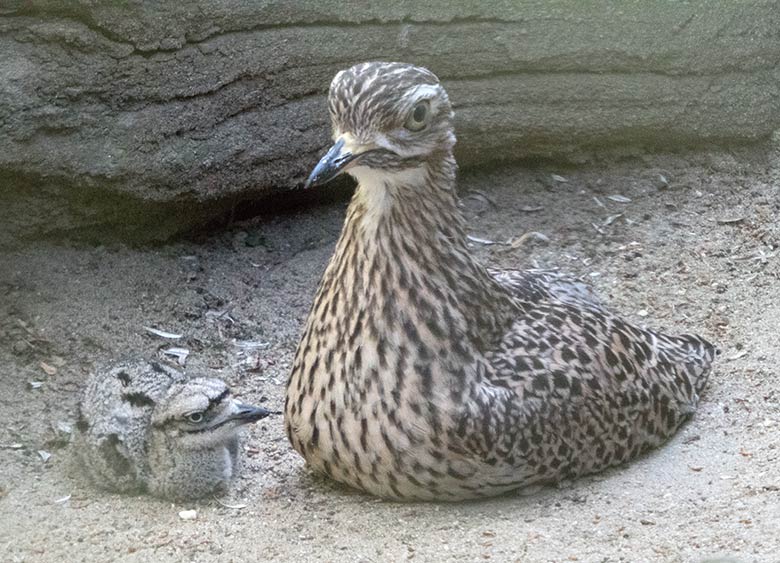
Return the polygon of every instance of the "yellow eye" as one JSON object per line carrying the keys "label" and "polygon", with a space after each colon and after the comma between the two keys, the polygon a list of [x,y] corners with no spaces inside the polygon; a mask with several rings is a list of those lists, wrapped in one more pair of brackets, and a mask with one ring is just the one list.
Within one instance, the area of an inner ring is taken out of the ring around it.
{"label": "yellow eye", "polygon": [[404,127],[411,131],[419,131],[425,128],[429,124],[431,114],[429,101],[425,100],[415,105],[408,117],[404,125]]}

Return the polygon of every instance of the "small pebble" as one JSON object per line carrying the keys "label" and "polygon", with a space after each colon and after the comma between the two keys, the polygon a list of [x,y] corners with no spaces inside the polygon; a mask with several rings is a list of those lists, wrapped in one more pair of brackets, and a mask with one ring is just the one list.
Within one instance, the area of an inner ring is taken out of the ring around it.
{"label": "small pebble", "polygon": [[195,520],[197,517],[197,510],[192,509],[190,510],[184,510],[179,512],[178,515],[182,520]]}

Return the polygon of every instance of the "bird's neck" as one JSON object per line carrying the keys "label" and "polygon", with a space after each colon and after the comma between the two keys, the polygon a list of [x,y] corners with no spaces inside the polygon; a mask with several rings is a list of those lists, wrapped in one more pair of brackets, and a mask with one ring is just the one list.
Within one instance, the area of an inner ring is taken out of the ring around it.
{"label": "bird's neck", "polygon": [[464,337],[472,336],[475,342],[502,332],[512,317],[511,298],[473,257],[466,243],[464,221],[458,208],[455,190],[455,162],[450,153],[438,159],[424,162],[420,166],[396,172],[378,173],[369,169],[354,170],[359,185],[348,210],[346,222],[335,253],[323,280],[322,292],[341,293],[346,301],[357,300],[352,304],[372,315],[382,310],[393,318],[392,308],[402,317],[413,312],[426,322],[439,324],[442,330],[457,329]]}
{"label": "bird's neck", "polygon": [[359,168],[354,171],[358,186],[348,212],[347,223],[354,223],[357,228],[357,235],[369,242],[374,237],[401,237],[410,236],[417,241],[439,246],[438,239],[442,234],[450,241],[446,246],[465,244],[463,220],[457,206],[455,187],[455,161],[449,153],[438,159],[421,162],[418,166],[396,171],[378,171],[366,168]]}

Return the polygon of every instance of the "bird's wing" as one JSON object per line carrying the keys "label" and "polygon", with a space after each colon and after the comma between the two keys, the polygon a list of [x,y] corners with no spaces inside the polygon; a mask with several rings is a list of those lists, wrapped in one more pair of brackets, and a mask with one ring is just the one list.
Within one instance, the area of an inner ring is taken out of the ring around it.
{"label": "bird's wing", "polygon": [[136,480],[136,469],[135,464],[120,435],[112,433],[102,437],[99,441],[99,454],[106,484],[113,490],[124,491],[130,491],[136,489],[139,485]]}
{"label": "bird's wing", "polygon": [[472,453],[490,462],[496,459],[528,470],[530,465],[543,481],[546,475],[583,474],[625,461],[668,439],[695,410],[715,353],[714,347],[703,339],[693,336],[671,337],[636,327],[606,312],[576,308],[560,304],[532,303],[510,329],[497,349],[488,354],[482,384],[464,411],[462,424],[470,428],[463,434],[469,438]]}
{"label": "bird's wing", "polygon": [[534,302],[541,301],[563,303],[579,307],[602,310],[606,309],[601,300],[587,283],[571,275],[552,270],[541,269],[519,270],[503,270],[488,268],[488,273],[502,286],[518,299]]}

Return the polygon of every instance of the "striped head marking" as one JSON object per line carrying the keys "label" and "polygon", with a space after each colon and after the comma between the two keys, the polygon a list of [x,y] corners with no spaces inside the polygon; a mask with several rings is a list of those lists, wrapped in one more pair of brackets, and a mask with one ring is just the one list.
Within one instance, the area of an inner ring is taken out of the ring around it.
{"label": "striped head marking", "polygon": [[208,447],[228,440],[234,435],[238,427],[264,418],[272,413],[263,408],[239,403],[233,398],[229,389],[222,380],[210,378],[197,378],[173,384],[164,398],[157,407],[152,417],[153,431],[162,432],[176,440],[180,447],[189,448]]}
{"label": "striped head marking", "polygon": [[337,74],[331,83],[328,100],[335,144],[312,172],[308,184],[322,184],[349,169],[354,176],[357,168],[385,171],[401,171],[418,166],[433,156],[450,153],[455,142],[452,121],[453,114],[447,94],[436,76],[427,69],[403,63],[368,62],[356,65]]}

